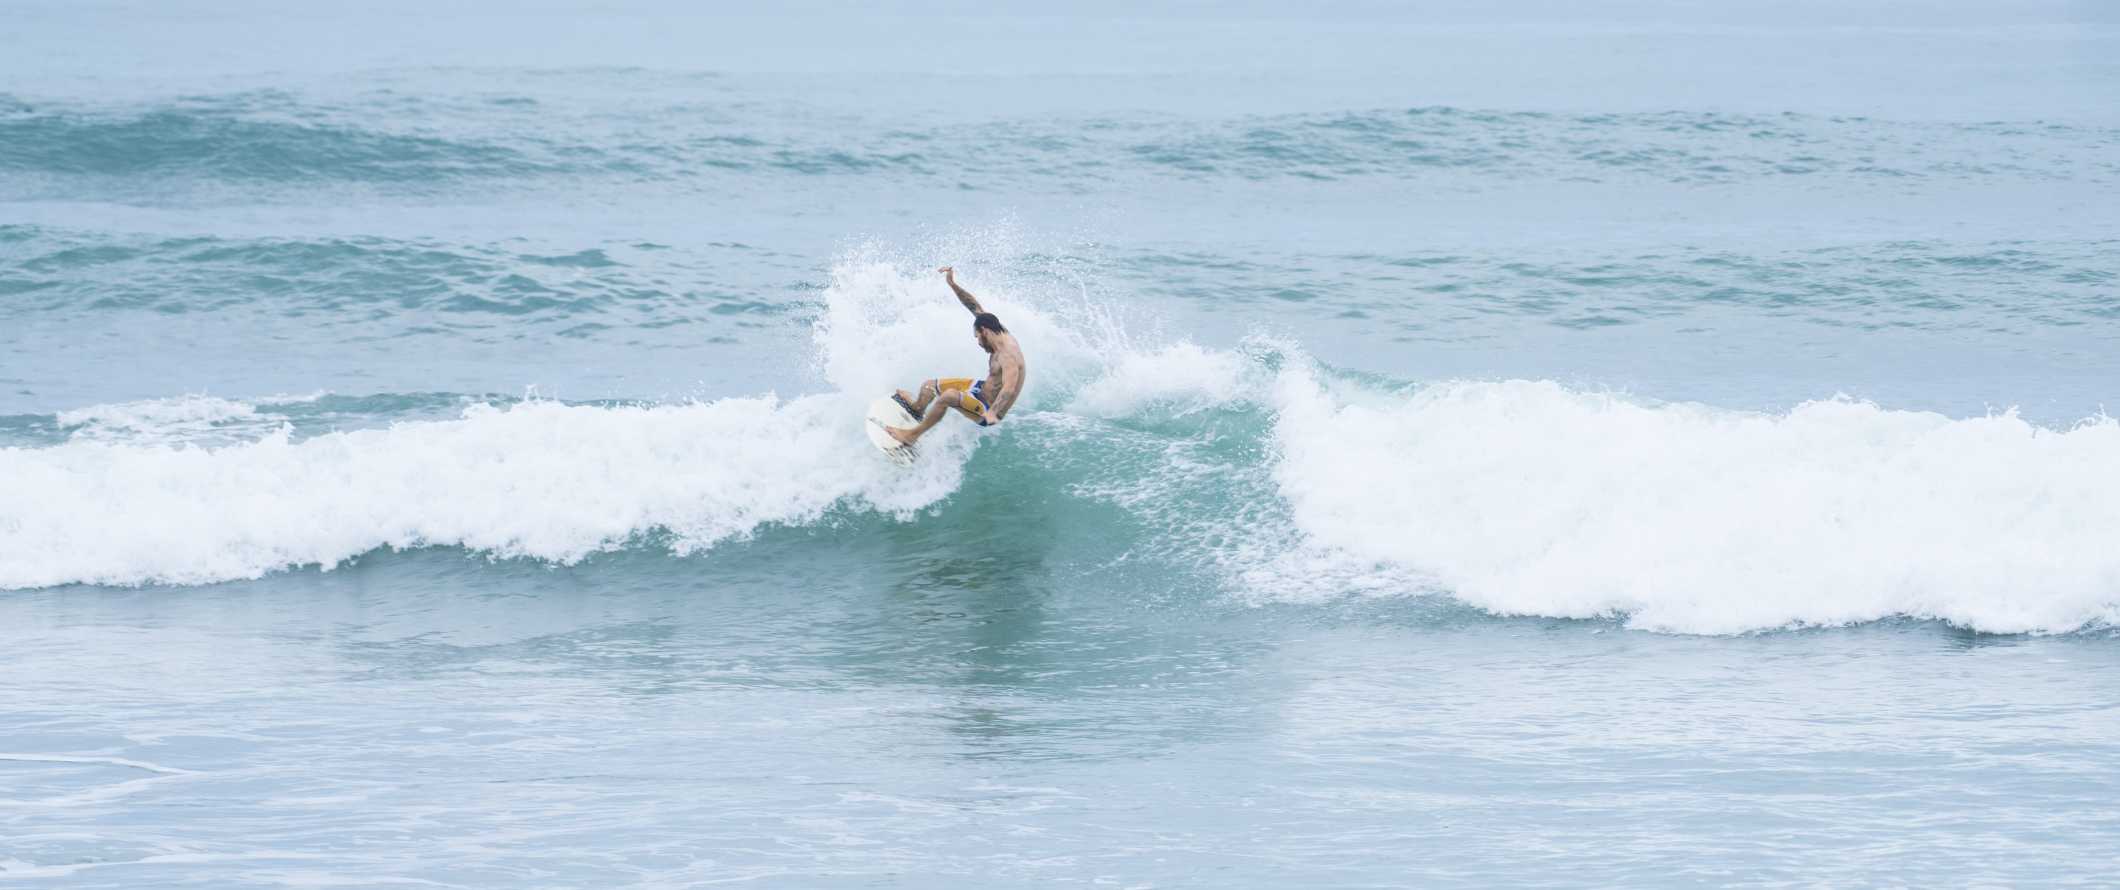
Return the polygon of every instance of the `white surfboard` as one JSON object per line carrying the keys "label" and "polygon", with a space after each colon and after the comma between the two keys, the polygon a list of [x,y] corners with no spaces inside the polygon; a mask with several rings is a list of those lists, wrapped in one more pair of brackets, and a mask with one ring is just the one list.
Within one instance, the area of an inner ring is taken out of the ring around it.
{"label": "white surfboard", "polygon": [[902,444],[885,431],[885,427],[908,429],[917,425],[918,421],[893,398],[887,396],[874,400],[868,407],[865,423],[865,428],[871,442],[890,459],[901,466],[909,466],[916,456],[914,447]]}

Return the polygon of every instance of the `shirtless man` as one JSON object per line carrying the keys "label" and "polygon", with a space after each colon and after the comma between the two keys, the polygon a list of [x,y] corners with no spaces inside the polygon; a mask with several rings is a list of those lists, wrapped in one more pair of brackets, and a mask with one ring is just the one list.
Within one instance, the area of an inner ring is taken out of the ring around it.
{"label": "shirtless man", "polygon": [[910,429],[887,428],[890,435],[909,447],[943,418],[948,410],[928,410],[954,408],[982,426],[994,426],[1004,418],[1020,394],[1024,381],[1025,364],[1019,345],[995,315],[984,310],[975,296],[957,284],[952,267],[940,268],[959,301],[974,315],[973,330],[976,342],[989,354],[988,375],[982,380],[967,378],[930,379],[921,385],[917,398],[899,389],[893,398],[921,423]]}

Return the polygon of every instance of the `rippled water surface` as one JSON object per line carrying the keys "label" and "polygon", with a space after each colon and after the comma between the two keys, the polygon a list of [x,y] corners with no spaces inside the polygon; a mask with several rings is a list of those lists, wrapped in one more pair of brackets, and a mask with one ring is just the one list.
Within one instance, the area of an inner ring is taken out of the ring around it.
{"label": "rippled water surface", "polygon": [[[1443,5],[971,7],[937,3],[753,12],[656,4],[321,8],[30,1],[0,31],[0,749],[0,882],[39,886],[1328,886],[2069,885],[2106,880],[2120,788],[2120,422],[2120,20],[2093,4]],[[906,471],[876,457],[859,431],[862,404],[891,388],[979,370],[962,313],[931,269],[950,263],[1024,343],[1031,385],[998,429],[945,424]]]}

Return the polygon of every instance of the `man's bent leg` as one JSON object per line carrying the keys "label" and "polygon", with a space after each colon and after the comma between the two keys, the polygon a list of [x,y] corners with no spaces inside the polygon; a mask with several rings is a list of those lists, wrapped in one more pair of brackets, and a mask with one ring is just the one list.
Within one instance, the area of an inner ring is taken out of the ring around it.
{"label": "man's bent leg", "polygon": [[921,385],[917,396],[902,389],[894,390],[893,398],[915,421],[924,419],[927,407],[935,395],[936,381],[931,379]]}
{"label": "man's bent leg", "polygon": [[890,435],[902,443],[912,445],[945,416],[950,413],[948,409],[962,404],[963,392],[955,389],[941,391],[932,398],[932,411],[924,404],[923,409],[924,416],[918,425],[909,429],[885,428]]}
{"label": "man's bent leg", "polygon": [[901,389],[894,391],[897,397],[911,406],[915,413],[924,416],[927,408],[939,391],[937,379],[929,379],[920,385],[917,397]]}

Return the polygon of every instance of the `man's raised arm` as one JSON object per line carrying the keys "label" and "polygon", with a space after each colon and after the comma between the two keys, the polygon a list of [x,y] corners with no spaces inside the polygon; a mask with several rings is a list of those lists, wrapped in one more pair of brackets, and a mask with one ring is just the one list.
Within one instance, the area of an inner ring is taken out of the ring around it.
{"label": "man's raised arm", "polygon": [[945,276],[947,282],[961,303],[971,312],[976,315],[985,312],[975,296],[957,284],[955,280],[953,267],[946,266],[939,269]]}

